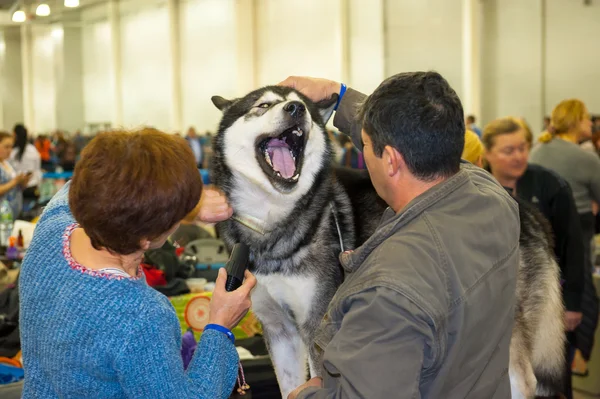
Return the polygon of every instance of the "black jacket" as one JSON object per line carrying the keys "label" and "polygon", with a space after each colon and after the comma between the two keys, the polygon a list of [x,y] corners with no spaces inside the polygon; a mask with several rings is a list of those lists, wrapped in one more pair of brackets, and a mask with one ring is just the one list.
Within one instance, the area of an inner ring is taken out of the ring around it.
{"label": "black jacket", "polygon": [[581,304],[584,285],[584,247],[579,217],[570,187],[566,181],[554,172],[538,165],[529,164],[526,171],[517,183],[517,196],[535,205],[548,220],[551,225],[555,240],[554,250],[559,264],[563,281],[563,296],[566,308],[570,311],[581,311]]}

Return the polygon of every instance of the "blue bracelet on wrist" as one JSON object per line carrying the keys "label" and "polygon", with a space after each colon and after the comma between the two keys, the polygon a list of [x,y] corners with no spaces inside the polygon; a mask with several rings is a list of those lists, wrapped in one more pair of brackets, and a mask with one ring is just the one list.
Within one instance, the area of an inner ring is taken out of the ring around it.
{"label": "blue bracelet on wrist", "polygon": [[344,83],[341,83],[341,87],[337,102],[334,108],[334,110],[337,110],[344,94],[346,93],[347,87]]}
{"label": "blue bracelet on wrist", "polygon": [[208,324],[204,327],[204,331],[209,330],[215,330],[224,333],[235,345],[235,338],[233,333],[228,329],[227,328],[220,325],[214,324]]}

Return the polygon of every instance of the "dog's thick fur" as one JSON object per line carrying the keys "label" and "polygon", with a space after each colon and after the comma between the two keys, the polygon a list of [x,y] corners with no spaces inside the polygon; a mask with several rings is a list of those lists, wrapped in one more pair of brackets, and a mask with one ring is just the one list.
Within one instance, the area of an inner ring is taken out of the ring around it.
{"label": "dog's thick fur", "polygon": [[[274,366],[283,398],[306,380],[307,354],[311,377],[318,370],[321,358],[312,345],[314,334],[343,276],[338,257],[342,249],[353,249],[360,245],[372,234],[386,206],[376,193],[366,172],[334,168],[332,149],[323,121],[330,117],[335,98],[331,102],[315,104],[293,89],[279,87],[265,87],[233,101],[213,96],[213,103],[224,112],[214,143],[213,182],[227,195],[235,212],[234,218],[218,224],[218,230],[228,246],[241,241],[249,246],[252,254],[250,268],[257,276],[258,284],[253,294],[253,310],[263,325],[265,338]],[[510,374],[514,397],[532,397],[537,390],[538,395],[554,395],[562,386],[564,338],[563,308],[559,284],[559,270],[553,256],[549,231],[536,210],[520,203],[521,224],[521,263],[518,276],[516,319],[510,351]],[[295,126],[303,132],[304,144],[301,156],[295,151],[297,180],[280,178],[266,167],[262,143],[270,137],[276,137]],[[301,115],[290,113],[299,103],[307,110]]]}

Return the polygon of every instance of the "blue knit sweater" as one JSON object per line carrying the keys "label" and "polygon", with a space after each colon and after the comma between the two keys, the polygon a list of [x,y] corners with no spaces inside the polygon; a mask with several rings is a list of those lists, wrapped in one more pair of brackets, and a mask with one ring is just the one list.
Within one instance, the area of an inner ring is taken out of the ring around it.
{"label": "blue knit sweater", "polygon": [[236,381],[239,359],[234,346],[225,334],[212,330],[203,333],[193,359],[185,372],[181,356],[181,330],[174,309],[166,297],[147,285],[144,277],[120,279],[92,272],[67,260],[69,251],[63,252],[63,237],[74,221],[68,205],[68,184],[50,202],[39,221],[20,272],[20,326],[25,375],[23,398],[219,398],[228,398]]}

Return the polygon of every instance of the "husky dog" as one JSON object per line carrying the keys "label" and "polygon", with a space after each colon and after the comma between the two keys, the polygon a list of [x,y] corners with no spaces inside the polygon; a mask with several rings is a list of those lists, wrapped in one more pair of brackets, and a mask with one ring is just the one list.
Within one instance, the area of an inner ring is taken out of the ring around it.
{"label": "husky dog", "polygon": [[[236,242],[247,243],[251,252],[250,270],[257,276],[258,284],[253,294],[253,310],[263,326],[264,336],[275,370],[283,398],[307,379],[307,357],[311,377],[318,374],[322,355],[313,346],[314,335],[337,288],[344,279],[338,257],[341,251],[358,248],[373,232],[387,205],[377,196],[367,172],[333,167],[332,147],[323,123],[331,116],[337,98],[315,104],[300,93],[290,88],[270,86],[252,92],[242,98],[230,101],[216,95],[211,101],[224,113],[213,146],[213,181],[227,196],[235,212],[233,219],[217,224],[218,232],[230,248]],[[510,351],[510,374],[514,397],[530,397],[536,393],[545,395],[554,394],[562,385],[564,333],[558,266],[554,260],[548,232],[536,211],[523,204],[520,208],[522,222],[521,243],[521,262],[517,286],[517,314]]]}

